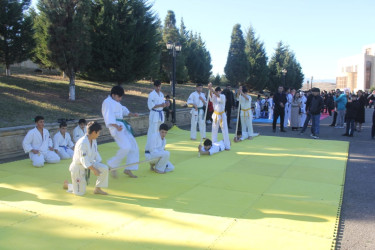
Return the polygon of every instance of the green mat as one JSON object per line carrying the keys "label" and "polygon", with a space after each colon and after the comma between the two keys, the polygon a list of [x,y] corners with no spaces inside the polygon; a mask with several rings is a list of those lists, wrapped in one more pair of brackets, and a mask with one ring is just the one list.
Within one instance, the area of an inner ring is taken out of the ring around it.
{"label": "green mat", "polygon": [[[151,172],[148,164],[141,165],[136,173],[139,178],[133,179],[123,175],[109,181],[108,196],[92,195],[94,179],[93,175],[85,197],[76,197],[62,189],[63,180],[69,179],[69,160],[62,161],[58,164],[46,164],[44,168],[33,168],[29,159],[0,165],[0,249],[226,249],[331,249],[335,245],[348,151],[348,142],[301,139],[261,136],[232,145],[232,150],[209,156],[198,157],[197,148],[199,142],[189,140],[189,132],[174,127],[167,136],[167,148],[171,153],[171,162],[176,166],[174,172],[161,175]],[[102,156],[105,161],[115,154],[117,146],[114,142],[98,146]],[[145,136],[136,138],[141,151],[143,151],[146,140]]]}

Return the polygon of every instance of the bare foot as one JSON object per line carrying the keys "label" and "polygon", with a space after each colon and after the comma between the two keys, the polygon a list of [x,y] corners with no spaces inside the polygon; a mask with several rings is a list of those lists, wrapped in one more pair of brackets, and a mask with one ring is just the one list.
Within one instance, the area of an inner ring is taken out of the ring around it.
{"label": "bare foot", "polygon": [[230,147],[229,149],[227,148],[224,150],[229,151],[230,151]]}
{"label": "bare foot", "polygon": [[137,178],[137,176],[133,174],[131,170],[124,170],[124,174],[125,174],[132,178]]}
{"label": "bare foot", "polygon": [[240,138],[236,137],[234,137],[234,142],[239,142],[240,140]]}
{"label": "bare foot", "polygon": [[191,140],[195,141],[196,139],[191,138]]}
{"label": "bare foot", "polygon": [[68,184],[69,184],[67,180],[64,180],[63,187],[63,189],[68,189]]}
{"label": "bare foot", "polygon": [[150,170],[153,171],[156,169],[154,168],[156,164],[152,163],[150,163]]}
{"label": "bare foot", "polygon": [[101,189],[102,188],[96,187],[94,191],[94,194],[108,195],[109,194]]}
{"label": "bare foot", "polygon": [[165,172],[160,171],[156,169],[154,171],[159,174],[165,174]]}
{"label": "bare foot", "polygon": [[117,170],[113,170],[111,171],[110,169],[110,174],[113,178],[117,179],[118,175],[117,174]]}
{"label": "bare foot", "polygon": [[254,137],[250,136],[249,135],[248,140],[252,140],[253,138]]}

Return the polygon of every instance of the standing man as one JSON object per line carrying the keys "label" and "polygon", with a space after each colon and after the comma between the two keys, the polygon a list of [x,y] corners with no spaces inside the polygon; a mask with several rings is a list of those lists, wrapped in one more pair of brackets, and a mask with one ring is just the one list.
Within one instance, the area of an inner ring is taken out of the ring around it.
{"label": "standing man", "polygon": [[[119,149],[114,157],[107,161],[109,168],[115,168],[120,166],[122,160],[126,157],[126,164],[130,164],[134,163],[139,162],[139,151],[137,143],[134,137],[132,129],[130,125],[122,118],[125,116],[131,116],[138,117],[138,113],[132,113],[124,106],[120,102],[124,94],[124,89],[120,86],[114,86],[111,90],[110,95],[103,101],[102,108],[102,113],[106,126],[109,130],[111,135],[114,139],[119,147]],[[129,167],[125,168],[124,173],[133,178],[138,178],[131,171],[138,170],[138,165],[134,165]],[[112,171],[112,175],[116,176],[116,171]]]}
{"label": "standing man", "polygon": [[273,93],[271,93],[269,98],[268,99],[268,119],[271,120],[273,118],[274,108]]}
{"label": "standing man", "polygon": [[230,84],[227,84],[225,89],[222,92],[223,96],[224,94],[226,99],[225,107],[225,111],[227,119],[227,124],[229,129],[233,128],[230,126],[231,112],[233,106],[234,108],[235,104],[235,100],[233,92],[232,92]]}
{"label": "standing man", "polygon": [[150,111],[149,120],[149,126],[147,134],[148,138],[152,133],[158,133],[159,128],[162,123],[164,123],[164,117],[163,108],[168,107],[170,106],[170,102],[166,102],[164,99],[164,95],[161,91],[161,83],[159,80],[155,80],[154,83],[154,89],[149,95],[147,104]]}
{"label": "standing man", "polygon": [[319,139],[320,125],[320,120],[321,110],[324,106],[323,98],[320,95],[320,89],[318,88],[312,88],[312,95],[311,104],[309,107],[309,113],[311,114],[312,124],[312,133],[311,137],[315,139]]}
{"label": "standing man", "polygon": [[197,124],[198,122],[199,124],[199,129],[201,137],[201,138],[205,139],[206,138],[206,134],[205,117],[204,118],[205,113],[204,106],[207,105],[206,100],[204,93],[202,93],[202,84],[197,84],[196,87],[196,91],[190,94],[190,95],[187,101],[187,104],[192,106],[191,115],[191,140],[196,140]]}
{"label": "standing man", "polygon": [[273,132],[276,132],[276,124],[279,116],[280,118],[280,131],[282,132],[286,132],[284,129],[284,125],[285,109],[285,105],[287,102],[286,94],[283,91],[283,87],[281,86],[278,87],[278,91],[274,96],[274,107],[273,126]]}
{"label": "standing man", "polygon": [[346,105],[348,98],[349,94],[349,90],[347,89],[346,88],[345,92],[337,97],[334,97],[334,101],[336,102],[337,106],[337,126],[334,128],[344,128],[345,117]]}
{"label": "standing man", "polygon": [[217,142],[217,137],[219,126],[220,126],[223,136],[224,146],[225,144],[225,150],[230,150],[230,143],[228,131],[227,121],[225,111],[225,106],[226,100],[225,95],[221,94],[221,88],[217,86],[215,90],[213,90],[212,85],[213,84],[209,82],[208,87],[210,91],[211,99],[213,104],[214,112],[212,116],[213,121],[212,124],[212,142]]}
{"label": "standing man", "polygon": [[[293,100],[293,93],[292,93],[290,88],[287,88],[286,92],[287,102],[285,106],[285,111],[284,124],[284,128],[289,126],[290,125],[291,115],[291,104]],[[294,91],[295,93],[295,90],[291,90]]]}
{"label": "standing man", "polygon": [[253,116],[251,110],[251,96],[246,92],[248,92],[246,86],[241,86],[240,85],[239,90],[237,93],[237,97],[239,101],[240,114],[240,118],[242,130],[242,136],[240,140],[244,140],[247,139],[251,140],[254,137],[259,135],[259,133],[254,133],[253,131],[253,127],[252,122]]}
{"label": "standing man", "polygon": [[28,132],[25,137],[22,144],[24,149],[25,153],[28,153],[34,167],[44,167],[44,162],[51,163],[57,163],[60,161],[60,157],[53,151],[53,144],[49,134],[48,130],[44,128],[44,116],[36,116],[34,120],[36,125],[36,127]]}

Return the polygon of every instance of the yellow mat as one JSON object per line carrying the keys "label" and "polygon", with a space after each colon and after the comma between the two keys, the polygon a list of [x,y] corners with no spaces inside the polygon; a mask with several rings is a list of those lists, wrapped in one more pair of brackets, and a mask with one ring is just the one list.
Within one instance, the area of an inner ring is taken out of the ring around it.
{"label": "yellow mat", "polygon": [[[161,176],[150,171],[148,164],[141,165],[136,173],[139,178],[133,179],[121,174],[118,179],[110,179],[109,188],[105,189],[111,195],[101,196],[92,194],[95,176],[91,176],[91,182],[84,197],[76,197],[62,189],[63,179],[69,179],[69,160],[62,161],[58,164],[46,164],[44,168],[33,168],[29,159],[0,165],[0,249],[208,249],[330,249],[334,246],[341,202],[348,150],[348,142],[301,139],[261,136],[232,145],[232,149],[212,156],[202,156],[198,159],[197,148],[199,142],[191,142],[188,131],[173,128],[167,136],[168,146],[175,171]],[[115,155],[118,147],[114,142],[99,146],[103,160]],[[146,137],[136,138],[141,152],[144,148]]]}

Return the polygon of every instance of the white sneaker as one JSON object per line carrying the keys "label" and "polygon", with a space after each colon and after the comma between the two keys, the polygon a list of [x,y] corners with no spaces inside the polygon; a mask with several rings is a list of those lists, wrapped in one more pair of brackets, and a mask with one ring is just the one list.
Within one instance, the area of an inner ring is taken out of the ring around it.
{"label": "white sneaker", "polygon": [[319,139],[319,136],[313,136],[314,139]]}

